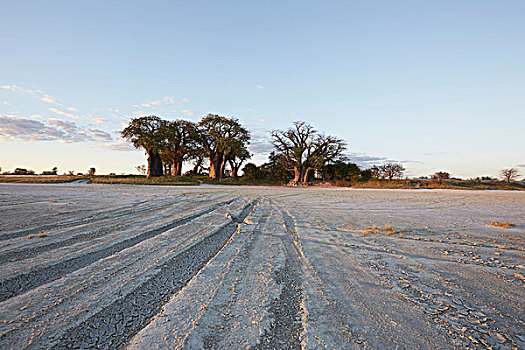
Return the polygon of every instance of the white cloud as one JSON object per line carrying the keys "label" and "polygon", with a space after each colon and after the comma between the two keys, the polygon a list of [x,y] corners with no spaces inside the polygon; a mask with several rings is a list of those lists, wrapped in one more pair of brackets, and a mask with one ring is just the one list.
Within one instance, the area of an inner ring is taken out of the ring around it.
{"label": "white cloud", "polygon": [[94,118],[93,121],[97,124],[95,125],[99,125],[107,121],[106,120],[105,118],[100,118],[100,117],[98,118]]}
{"label": "white cloud", "polygon": [[263,90],[264,88],[264,86],[260,85],[256,85],[256,88],[259,90]]}
{"label": "white cloud", "polygon": [[49,108],[49,110],[56,113],[60,115],[62,115],[75,119],[80,119],[81,117],[77,115],[67,112],[59,110],[55,108]]}
{"label": "white cloud", "polygon": [[67,107],[66,109],[71,111],[75,111],[76,113],[77,109],[73,107]]}
{"label": "white cloud", "polygon": [[132,106],[136,108],[142,107],[149,108],[156,108],[169,105],[189,103],[189,100],[186,98],[176,98],[171,96],[167,96],[161,99],[134,105]]}
{"label": "white cloud", "polygon": [[52,104],[60,105],[57,100],[47,95],[43,97],[42,96],[41,101]]}
{"label": "white cloud", "polygon": [[9,106],[12,104],[10,102],[3,100],[5,101],[0,101],[0,105],[1,104]]}
{"label": "white cloud", "polygon": [[108,142],[112,140],[111,135],[103,130],[95,129],[88,129],[78,126],[75,122],[52,119],[48,120],[47,123],[41,121],[29,119],[14,115],[0,116],[0,140],[7,141],[13,140],[30,141],[56,141],[69,143],[74,142],[91,141]]}
{"label": "white cloud", "polygon": [[33,114],[29,117],[34,118],[41,119],[44,117],[41,115],[37,114]]}
{"label": "white cloud", "polygon": [[27,94],[31,96],[39,99],[43,102],[51,104],[61,105],[57,100],[57,99],[41,90],[40,89],[34,90],[29,89],[14,85],[1,85],[0,88],[3,89],[13,91],[17,93],[23,94]]}
{"label": "white cloud", "polygon": [[1,85],[0,88],[17,92],[18,93],[25,93],[30,94],[34,96],[38,93],[37,92],[32,90],[23,88],[19,86],[13,85]]}

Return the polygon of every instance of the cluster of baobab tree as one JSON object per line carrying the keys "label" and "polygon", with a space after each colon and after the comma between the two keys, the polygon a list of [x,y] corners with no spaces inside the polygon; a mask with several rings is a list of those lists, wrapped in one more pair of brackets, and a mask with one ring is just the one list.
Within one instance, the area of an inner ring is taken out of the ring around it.
{"label": "cluster of baobab tree", "polygon": [[137,148],[143,148],[147,154],[147,177],[162,176],[165,172],[174,176],[181,175],[183,162],[194,162],[193,173],[198,173],[205,160],[209,161],[209,176],[215,179],[220,179],[224,177],[226,164],[230,166],[232,176],[236,177],[239,168],[243,162],[251,157],[247,147],[250,141],[250,132],[240,124],[237,119],[209,114],[197,123],[185,120],[166,121],[156,116],[148,116],[132,119],[129,124],[121,133],[122,137],[126,138]]}
{"label": "cluster of baobab tree", "polygon": [[[143,148],[147,154],[147,177],[162,176],[169,168],[171,176],[181,175],[182,162],[192,162],[195,166],[189,173],[197,174],[205,162],[209,163],[208,174],[212,179],[222,179],[228,166],[231,177],[236,177],[243,162],[252,157],[248,149],[250,141],[250,132],[235,119],[209,114],[196,123],[185,120],[167,121],[155,116],[147,116],[133,119],[120,134],[138,148]],[[320,169],[327,164],[342,159],[346,145],[343,140],[318,132],[310,125],[304,122],[295,122],[290,129],[273,131],[270,136],[275,149],[273,153],[274,160],[284,169],[294,175],[291,184],[307,183],[313,170]]]}

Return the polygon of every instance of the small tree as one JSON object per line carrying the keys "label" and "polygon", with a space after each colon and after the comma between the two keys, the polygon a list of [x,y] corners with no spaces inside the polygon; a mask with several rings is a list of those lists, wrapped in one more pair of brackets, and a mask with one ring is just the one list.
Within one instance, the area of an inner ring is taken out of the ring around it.
{"label": "small tree", "polygon": [[33,175],[34,173],[34,171],[32,170],[28,170],[24,168],[16,168],[13,173],[15,175]]}
{"label": "small tree", "polygon": [[450,175],[448,172],[444,172],[442,171],[440,172],[436,172],[435,174],[431,175],[431,179],[437,181],[438,181],[439,184],[442,184],[442,180],[449,179],[450,179]]}
{"label": "small tree", "polygon": [[373,174],[371,169],[363,169],[362,171],[361,169],[359,176],[360,180],[364,181],[368,181],[372,179],[373,178]]}
{"label": "small tree", "polygon": [[260,169],[255,164],[251,163],[248,163],[244,166],[243,171],[243,177],[247,179],[254,180],[262,178],[262,174]]}
{"label": "small tree", "polygon": [[515,180],[519,175],[518,170],[515,168],[512,168],[508,169],[502,169],[501,171],[501,175],[504,180],[508,183]]}
{"label": "small tree", "polygon": [[90,176],[94,176],[95,175],[96,169],[93,167],[91,167],[88,172],[89,177]]}
{"label": "small tree", "polygon": [[231,177],[236,178],[238,177],[238,172],[243,162],[252,157],[245,145],[235,145],[232,150],[225,155],[225,157],[228,162],[230,166],[231,172]]}
{"label": "small tree", "polygon": [[145,166],[143,165],[138,165],[140,166],[136,166],[135,169],[142,175],[146,175],[147,170]]}
{"label": "small tree", "polygon": [[334,163],[327,165],[323,168],[323,173],[326,179],[332,181],[342,180],[347,181],[357,181],[359,177],[360,173],[360,169],[356,164],[352,163],[347,163],[343,161],[338,161]]}
{"label": "small tree", "polygon": [[380,167],[379,168],[379,174],[380,172],[382,178],[388,178],[390,182],[391,181],[395,178],[401,178],[405,169],[401,164],[397,163],[387,163]]}

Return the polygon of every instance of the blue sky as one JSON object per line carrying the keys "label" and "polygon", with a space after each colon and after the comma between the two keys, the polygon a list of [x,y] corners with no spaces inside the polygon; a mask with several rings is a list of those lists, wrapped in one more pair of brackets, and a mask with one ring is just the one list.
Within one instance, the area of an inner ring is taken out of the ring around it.
{"label": "blue sky", "polygon": [[167,1],[4,1],[0,2],[0,166],[6,171],[20,166],[40,171],[58,166],[60,171],[85,171],[93,165],[101,173],[133,172],[136,165],[145,164],[144,152],[130,148],[117,135],[129,118],[153,114],[169,119],[184,118],[196,121],[209,112],[238,118],[254,132],[255,162],[263,162],[269,146],[265,140],[268,130],[286,128],[295,120],[305,120],[318,129],[348,140],[350,158],[366,166],[391,160],[403,162],[409,175],[426,175],[443,170],[457,176],[497,175],[501,168],[522,166],[520,173],[525,176],[525,22],[525,1],[334,1],[330,2],[282,1],[189,1],[185,2]]}

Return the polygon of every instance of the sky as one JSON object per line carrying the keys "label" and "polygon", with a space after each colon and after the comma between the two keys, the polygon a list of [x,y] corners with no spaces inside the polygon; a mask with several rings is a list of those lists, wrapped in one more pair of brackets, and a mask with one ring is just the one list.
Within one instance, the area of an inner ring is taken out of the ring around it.
{"label": "sky", "polygon": [[525,1],[402,1],[62,1],[0,1],[0,167],[6,172],[20,166],[40,172],[57,166],[60,172],[85,172],[92,166],[100,173],[136,173],[135,167],[146,163],[144,152],[133,148],[118,136],[130,118],[147,115],[196,121],[208,113],[237,118],[252,131],[253,162],[263,163],[272,147],[268,140],[269,131],[288,128],[295,121],[306,121],[324,133],[340,137],[348,142],[348,158],[364,167],[395,161],[404,164],[408,176],[421,176],[444,170],[457,177],[496,176],[502,168],[517,167],[525,176]]}

